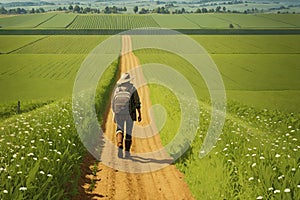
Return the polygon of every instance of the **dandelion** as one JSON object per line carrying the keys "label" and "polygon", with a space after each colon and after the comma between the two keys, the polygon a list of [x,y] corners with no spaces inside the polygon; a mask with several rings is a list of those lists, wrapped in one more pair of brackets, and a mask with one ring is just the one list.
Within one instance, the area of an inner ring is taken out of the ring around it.
{"label": "dandelion", "polygon": [[261,196],[259,196],[255,199],[260,200],[264,198]]}
{"label": "dandelion", "polygon": [[274,194],[279,193],[280,193],[280,190],[276,190],[275,189]]}
{"label": "dandelion", "polygon": [[287,187],[284,191],[285,193],[289,193],[291,190],[288,188]]}
{"label": "dandelion", "polygon": [[20,187],[19,190],[22,191],[26,191],[27,189],[27,187]]}

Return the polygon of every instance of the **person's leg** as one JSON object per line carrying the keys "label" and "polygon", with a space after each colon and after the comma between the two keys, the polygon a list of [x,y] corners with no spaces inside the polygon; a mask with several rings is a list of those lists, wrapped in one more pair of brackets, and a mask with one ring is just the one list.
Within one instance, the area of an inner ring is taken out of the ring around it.
{"label": "person's leg", "polygon": [[123,145],[124,129],[124,123],[125,121],[123,117],[119,115],[116,115],[115,117],[117,125],[116,133],[117,145],[119,148],[123,149]]}
{"label": "person's leg", "polygon": [[133,125],[133,121],[130,117],[130,119],[126,119],[126,129],[125,144],[125,150],[126,156],[129,156],[130,154],[130,152],[129,154],[132,142],[132,133]]}

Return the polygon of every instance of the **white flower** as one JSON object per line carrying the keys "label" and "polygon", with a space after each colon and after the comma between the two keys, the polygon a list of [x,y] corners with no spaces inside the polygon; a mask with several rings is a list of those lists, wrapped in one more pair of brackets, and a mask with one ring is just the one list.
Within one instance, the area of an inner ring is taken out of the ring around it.
{"label": "white flower", "polygon": [[9,179],[11,179],[11,176],[6,177]]}
{"label": "white flower", "polygon": [[288,188],[287,187],[284,191],[285,193],[289,193],[291,190]]}
{"label": "white flower", "polygon": [[260,200],[264,198],[261,196],[259,196],[255,199]]}
{"label": "white flower", "polygon": [[22,171],[18,171],[17,174],[22,174]]}
{"label": "white flower", "polygon": [[28,189],[25,187],[20,187],[19,190],[22,191],[26,191]]}
{"label": "white flower", "polygon": [[300,185],[297,185],[297,188],[300,188]]}
{"label": "white flower", "polygon": [[292,168],[291,171],[296,171],[296,168]]}
{"label": "white flower", "polygon": [[278,158],[280,157],[280,154],[276,154],[275,157]]}
{"label": "white flower", "polygon": [[251,177],[247,180],[251,181],[254,180],[254,177]]}
{"label": "white flower", "polygon": [[280,190],[276,190],[275,189],[274,194],[279,193],[280,193]]}
{"label": "white flower", "polygon": [[264,160],[265,158],[262,156],[260,156],[260,160]]}
{"label": "white flower", "polygon": [[268,188],[269,191],[274,190],[274,189],[275,188],[272,187]]}
{"label": "white flower", "polygon": [[252,167],[255,167],[256,165],[256,163],[254,163],[253,162]]}
{"label": "white flower", "polygon": [[288,126],[289,129],[293,127],[292,126]]}
{"label": "white flower", "polygon": [[51,174],[47,174],[48,177],[52,177],[52,175]]}
{"label": "white flower", "polygon": [[4,190],[3,193],[7,194],[9,192],[6,190]]}
{"label": "white flower", "polygon": [[39,173],[44,175],[46,173],[44,171],[40,171]]}
{"label": "white flower", "polygon": [[26,155],[28,156],[33,156],[34,154],[33,153],[29,153],[29,154]]}

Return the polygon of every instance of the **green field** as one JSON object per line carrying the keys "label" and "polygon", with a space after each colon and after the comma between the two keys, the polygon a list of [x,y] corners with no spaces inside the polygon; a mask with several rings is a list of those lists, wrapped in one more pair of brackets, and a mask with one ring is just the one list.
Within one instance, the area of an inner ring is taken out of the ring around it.
{"label": "green field", "polygon": [[39,14],[29,15],[31,14],[26,15],[12,16],[13,17],[0,18],[0,26],[3,28],[35,28],[46,21],[49,20],[57,14],[51,13],[46,13],[44,14]]}
{"label": "green field", "polygon": [[48,13],[44,14],[34,14],[22,15],[10,17],[0,18],[0,27],[7,29],[14,28],[45,29],[63,29],[67,28],[72,29],[128,29],[150,27],[156,27],[176,29],[228,29],[230,24],[233,24],[236,29],[244,28],[245,29],[272,29],[295,28],[300,28],[299,18],[300,20],[300,14],[283,14],[279,15],[273,14],[246,14],[193,14],[171,15],[147,14],[149,15],[130,15],[126,14],[118,15],[92,14],[83,15],[71,13]]}
{"label": "green field", "polygon": [[[135,55],[140,59],[141,64],[154,63],[164,64],[175,69],[189,81],[197,95],[200,108],[200,120],[195,139],[188,150],[175,164],[185,175],[185,179],[196,199],[287,199],[300,199],[299,131],[300,123],[300,35],[195,35],[189,36],[205,48],[216,64],[223,78],[227,97],[227,113],[222,135],[215,147],[209,155],[202,159],[198,157],[211,117],[209,94],[206,85],[195,69],[185,59],[165,51],[154,49],[144,49],[136,51]],[[77,135],[73,120],[71,102],[72,90],[77,71],[90,51],[110,36],[66,35],[2,35],[0,39],[0,115],[0,176],[2,181],[0,185],[0,199],[30,199],[37,198],[68,199],[75,195],[80,163],[85,151]],[[180,29],[225,28],[232,22],[236,28],[299,28],[298,15],[224,15],[220,14],[208,15],[131,15],[84,15],[49,13],[44,15],[30,15],[5,18],[0,18],[0,27],[5,28],[66,29],[125,29],[147,27],[164,27]],[[181,113],[178,101],[169,89],[156,85],[150,85],[152,104],[162,104],[165,108],[168,120],[160,133],[164,146],[172,140],[177,131]],[[114,62],[106,72],[97,91],[95,106],[100,120],[110,99],[106,98],[115,82],[118,63]],[[16,115],[16,104],[20,99],[22,114]],[[89,118],[84,120],[89,124]]]}
{"label": "green field", "polygon": [[[72,89],[77,71],[88,53],[96,46],[107,37],[105,36],[44,36],[46,37],[34,36],[1,36],[0,39],[8,47],[3,48],[3,52],[8,51],[13,51],[13,53],[5,54],[0,55],[1,64],[0,75],[1,100],[0,102],[21,101],[33,99],[55,99],[71,95]],[[14,41],[15,37],[19,38]]]}
{"label": "green field", "polygon": [[[151,63],[161,63],[172,67],[180,72],[192,85],[199,99],[200,119],[197,134],[188,151],[176,162],[176,166],[184,173],[186,181],[196,199],[300,199],[299,141],[300,113],[299,107],[300,97],[299,79],[300,75],[299,54],[299,45],[295,45],[300,36],[193,36],[194,39],[207,48],[218,67],[222,75],[226,89],[227,99],[226,120],[220,138],[215,146],[208,156],[200,159],[199,154],[211,120],[211,111],[208,94],[203,81],[189,63],[177,55],[154,49],[135,51],[142,64]],[[163,145],[167,145],[174,138],[179,126],[181,110],[178,100],[170,90],[164,87],[152,84],[150,88],[151,100],[152,104],[159,104],[165,108],[166,114],[166,122],[160,133]],[[155,118],[159,119],[161,114],[156,112]],[[251,45],[256,41],[260,45]]]}
{"label": "green field", "polygon": [[38,26],[37,28],[66,28],[69,24],[73,22],[73,21],[77,15],[72,13],[66,14],[61,14],[63,13],[55,15],[53,18],[49,19],[51,20],[46,21]]}
{"label": "green field", "polygon": [[74,29],[132,29],[136,28],[153,27],[158,27],[158,25],[154,19],[150,16],[130,15],[89,15],[85,16],[77,16],[73,23],[69,26],[69,28]]}
{"label": "green field", "polygon": [[[298,62],[299,58],[300,46],[299,36],[193,36],[193,38],[207,50],[218,67],[222,75],[228,99],[235,100],[251,106],[262,108],[277,109],[287,112],[300,112],[300,81],[298,77],[300,77],[300,66]],[[178,56],[154,50],[146,50],[137,52],[142,64],[157,62],[173,67],[188,78],[200,98],[208,98],[208,92],[204,82],[186,61]]]}

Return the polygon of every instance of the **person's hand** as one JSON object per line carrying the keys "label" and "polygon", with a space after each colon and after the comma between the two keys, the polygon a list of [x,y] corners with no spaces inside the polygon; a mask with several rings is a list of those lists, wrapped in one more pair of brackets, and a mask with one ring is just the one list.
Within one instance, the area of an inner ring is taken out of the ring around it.
{"label": "person's hand", "polygon": [[142,119],[140,114],[138,117],[138,121],[139,123]]}

